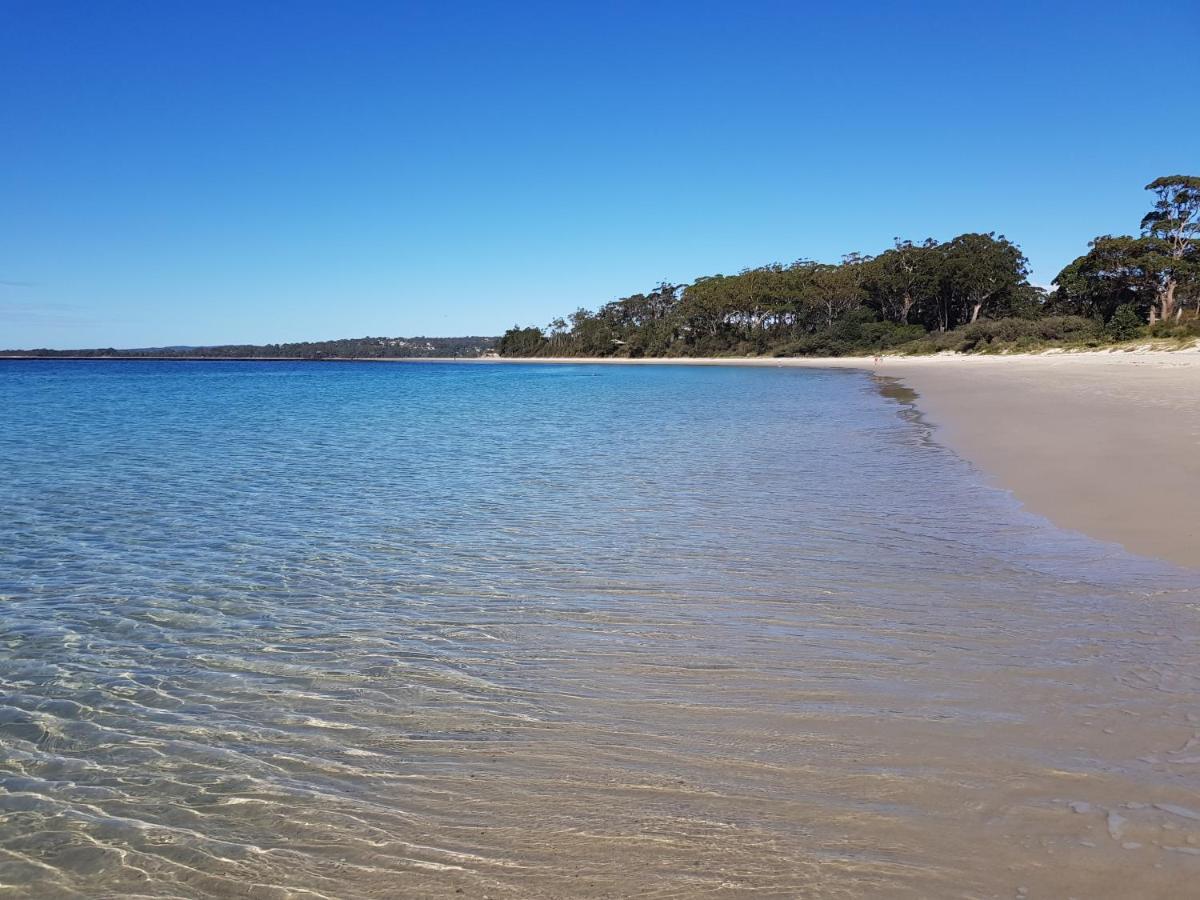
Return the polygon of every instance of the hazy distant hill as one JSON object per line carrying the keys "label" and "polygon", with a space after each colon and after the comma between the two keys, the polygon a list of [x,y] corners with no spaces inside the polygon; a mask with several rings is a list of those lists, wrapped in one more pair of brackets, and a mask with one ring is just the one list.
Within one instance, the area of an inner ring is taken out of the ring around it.
{"label": "hazy distant hill", "polygon": [[402,338],[368,337],[312,342],[259,345],[182,346],[128,349],[98,348],[71,350],[32,349],[26,350],[1,350],[0,356],[131,358],[154,357],[185,358],[287,358],[306,359],[367,358],[478,357],[493,349],[496,343],[496,337],[469,336],[465,337],[420,337]]}

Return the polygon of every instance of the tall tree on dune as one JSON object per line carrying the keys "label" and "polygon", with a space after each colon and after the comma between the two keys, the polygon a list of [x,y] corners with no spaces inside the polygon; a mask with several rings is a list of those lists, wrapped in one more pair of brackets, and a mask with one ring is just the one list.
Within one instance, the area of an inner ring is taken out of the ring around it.
{"label": "tall tree on dune", "polygon": [[886,319],[908,325],[910,313],[933,293],[935,279],[937,242],[931,237],[918,244],[910,240],[903,240],[897,237],[894,241],[894,247],[874,259],[868,283],[868,293],[873,297],[881,315]]}
{"label": "tall tree on dune", "polygon": [[1002,235],[971,233],[955,237],[946,247],[947,276],[951,283],[950,292],[958,301],[957,322],[975,323],[987,307],[1000,299],[1005,293],[1013,291],[1025,283],[1029,271],[1028,262],[1018,247]]}
{"label": "tall tree on dune", "polygon": [[1072,261],[1055,277],[1054,284],[1057,289],[1053,302],[1071,312],[1108,322],[1121,306],[1129,305],[1143,318],[1154,311],[1158,290],[1158,262],[1146,239],[1137,237],[1103,235],[1090,242],[1088,252]]}
{"label": "tall tree on dune", "polygon": [[1158,197],[1153,209],[1142,219],[1141,228],[1146,239],[1152,242],[1152,249],[1159,274],[1158,308],[1151,310],[1151,323],[1157,317],[1163,320],[1180,317],[1184,307],[1178,302],[1180,287],[1193,287],[1200,278],[1200,176],[1173,175],[1158,178],[1145,187]]}

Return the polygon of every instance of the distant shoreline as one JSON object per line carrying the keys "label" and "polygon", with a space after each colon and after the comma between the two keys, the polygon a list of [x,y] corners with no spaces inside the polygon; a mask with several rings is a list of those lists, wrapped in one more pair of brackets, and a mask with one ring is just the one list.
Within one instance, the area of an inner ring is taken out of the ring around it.
{"label": "distant shoreline", "polygon": [[0,354],[0,360],[49,361],[82,361],[277,362],[339,363],[344,362],[431,363],[480,363],[503,364],[757,366],[820,368],[873,368],[881,364],[921,365],[973,361],[999,362],[1004,361],[1076,358],[1187,358],[1193,355],[1200,356],[1200,342],[1190,346],[1169,348],[1150,344],[1139,346],[1119,346],[1090,349],[1050,349],[1029,353],[975,353],[945,352],[929,354],[900,355],[883,353],[877,356],[781,356],[675,357],[578,357],[416,356],[389,357],[379,356],[230,356],[166,355]]}
{"label": "distant shoreline", "polygon": [[0,360],[47,361],[97,361],[120,362],[155,361],[190,362],[309,362],[313,363],[381,361],[392,362],[464,362],[497,361],[478,357],[317,357],[245,356],[119,355],[40,355],[33,354],[11,355],[0,354]]}

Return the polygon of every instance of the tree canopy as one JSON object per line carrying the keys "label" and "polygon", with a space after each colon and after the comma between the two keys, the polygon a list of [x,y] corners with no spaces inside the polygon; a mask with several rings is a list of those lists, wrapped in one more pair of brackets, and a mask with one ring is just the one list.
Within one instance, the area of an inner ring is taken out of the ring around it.
{"label": "tree canopy", "polygon": [[930,331],[945,331],[979,320],[981,316],[1015,310],[1031,297],[1027,263],[1019,248],[1000,234],[965,234],[943,244],[931,239],[918,242],[896,240],[894,247],[875,257],[851,252],[836,264],[803,259],[746,269],[736,274],[704,276],[687,285],[661,284],[652,290],[613,301],[592,312],[581,308],[571,315],[568,329],[512,328],[497,344],[501,355],[653,356],[775,352],[841,352],[853,346],[881,349],[909,341]]}
{"label": "tree canopy", "polygon": [[1200,177],[1176,175],[1158,178],[1145,187],[1157,197],[1152,209],[1141,219],[1139,236],[1101,236],[1089,243],[1089,252],[1073,261],[1056,277],[1055,305],[1060,309],[1110,319],[1121,305],[1129,304],[1147,323],[1182,321],[1188,303],[1200,304]]}
{"label": "tree canopy", "polygon": [[[895,349],[965,349],[1055,341],[1108,340],[1135,338],[1139,328],[1169,321],[1174,328],[1200,329],[1200,176],[1168,176],[1147,184],[1157,201],[1142,220],[1140,236],[1101,235],[1090,242],[1088,250],[1058,273],[1051,295],[1029,282],[1029,265],[1018,244],[995,232],[964,233],[945,241],[894,239],[893,246],[875,256],[851,252],[835,263],[801,259],[697,278],[688,285],[662,283],[650,291],[614,300],[593,311],[581,308],[545,329],[514,327],[498,342],[499,353],[514,356],[691,356],[737,354],[837,354]],[[1120,322],[1108,327],[1120,309]]]}

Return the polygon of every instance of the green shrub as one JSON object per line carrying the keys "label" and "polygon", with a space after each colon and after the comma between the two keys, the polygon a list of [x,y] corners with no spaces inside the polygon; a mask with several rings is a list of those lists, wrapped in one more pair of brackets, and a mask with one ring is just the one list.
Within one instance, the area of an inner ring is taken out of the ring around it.
{"label": "green shrub", "polygon": [[1130,304],[1121,304],[1116,310],[1106,326],[1106,332],[1111,339],[1118,341],[1125,341],[1135,339],[1143,333],[1142,322],[1135,308]]}
{"label": "green shrub", "polygon": [[1191,318],[1178,321],[1174,320],[1157,322],[1149,328],[1150,336],[1157,338],[1166,338],[1183,340],[1200,337],[1200,318]]}
{"label": "green shrub", "polygon": [[1101,333],[1101,327],[1097,321],[1079,316],[1053,316],[1033,321],[1031,324],[1035,327],[1037,336],[1046,341],[1057,342],[1079,341],[1099,337]]}

